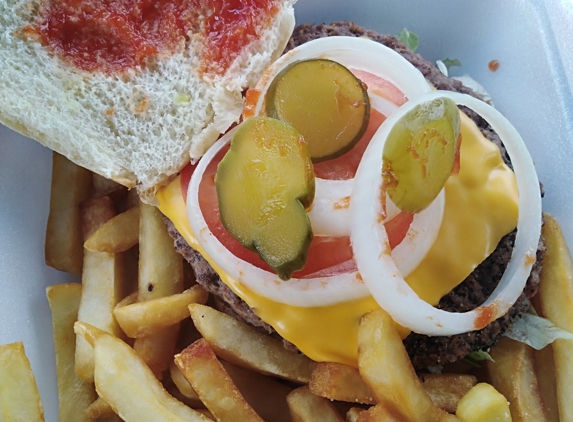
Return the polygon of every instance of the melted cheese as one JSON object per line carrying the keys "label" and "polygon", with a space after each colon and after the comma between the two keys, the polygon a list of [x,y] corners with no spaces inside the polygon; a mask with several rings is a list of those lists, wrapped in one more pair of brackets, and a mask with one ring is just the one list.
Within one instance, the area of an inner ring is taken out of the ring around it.
{"label": "melted cheese", "polygon": [[[421,298],[434,305],[457,285],[494,250],[500,239],[516,227],[518,211],[517,202],[517,188],[514,174],[503,162],[498,148],[482,136],[479,130],[469,118],[462,113],[462,125],[461,164],[459,174],[449,178],[446,184],[446,202],[443,222],[436,241],[422,263],[406,280]],[[251,307],[258,316],[274,327],[280,335],[298,347],[304,354],[317,361],[332,361],[357,366],[357,329],[361,316],[379,306],[371,297],[324,307],[301,308],[275,302],[255,294],[240,283],[221,271],[213,261],[204,254],[190,227],[178,177],[169,185],[158,192],[159,208],[174,224],[177,229],[192,247],[202,253],[228,286]],[[407,335],[407,330],[402,330],[403,336]]]}

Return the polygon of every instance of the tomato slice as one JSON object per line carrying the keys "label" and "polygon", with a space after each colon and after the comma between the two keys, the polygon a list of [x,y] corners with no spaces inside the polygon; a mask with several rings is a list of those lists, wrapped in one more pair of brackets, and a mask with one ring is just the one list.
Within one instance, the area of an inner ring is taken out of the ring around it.
{"label": "tomato slice", "polygon": [[[222,149],[207,166],[199,188],[199,203],[209,229],[226,248],[238,258],[267,271],[272,272],[271,268],[262,260],[258,254],[244,247],[225,229],[220,220],[218,202],[214,178],[220,161],[228,151],[228,147]],[[350,239],[346,237],[314,237],[309,248],[307,263],[303,269],[293,274],[295,278],[325,277],[356,270]],[[368,127],[364,135],[351,151],[337,158],[314,164],[315,175],[320,178],[340,180],[353,178],[365,150],[373,135],[387,117],[372,108]],[[376,93],[398,105],[406,101],[404,95],[392,84],[367,72],[358,71],[359,77]],[[391,249],[397,246],[406,236],[413,219],[413,214],[400,213],[385,224]],[[188,186],[196,165],[190,164],[181,171],[181,187],[183,196],[186,202]],[[247,104],[256,103],[259,92],[253,91],[247,98]],[[252,112],[251,108],[246,107],[246,115]]]}

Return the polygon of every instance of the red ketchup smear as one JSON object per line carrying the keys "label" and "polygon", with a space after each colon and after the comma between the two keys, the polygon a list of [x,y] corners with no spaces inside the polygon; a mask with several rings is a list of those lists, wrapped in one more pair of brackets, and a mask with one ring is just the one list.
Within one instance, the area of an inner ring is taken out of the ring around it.
{"label": "red ketchup smear", "polygon": [[117,73],[144,65],[147,59],[161,55],[173,53],[188,39],[190,33],[202,36],[202,71],[212,74],[223,74],[245,46],[258,37],[259,28],[264,27],[279,10],[275,0],[51,0],[44,0],[40,8],[39,18],[34,27],[25,28],[26,33],[38,33],[42,42],[65,60],[86,71],[100,71],[110,74]]}

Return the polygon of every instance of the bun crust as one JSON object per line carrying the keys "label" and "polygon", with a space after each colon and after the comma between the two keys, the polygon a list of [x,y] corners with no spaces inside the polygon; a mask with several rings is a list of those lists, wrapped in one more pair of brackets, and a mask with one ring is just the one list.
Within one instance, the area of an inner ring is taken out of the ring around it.
{"label": "bun crust", "polygon": [[21,30],[35,21],[40,1],[0,0],[0,61],[3,65],[0,74],[0,122],[60,153],[80,165],[129,187],[136,186],[150,198],[154,188],[166,182],[190,160],[197,160],[215,140],[239,119],[243,107],[242,90],[254,84],[268,65],[281,54],[294,28],[293,0],[282,1],[278,12],[266,27],[259,28],[260,37],[245,47],[224,74],[211,77],[200,73],[200,40],[194,35],[173,54],[154,58],[143,67],[126,71],[119,75],[83,71],[54,55],[39,40],[26,34]]}

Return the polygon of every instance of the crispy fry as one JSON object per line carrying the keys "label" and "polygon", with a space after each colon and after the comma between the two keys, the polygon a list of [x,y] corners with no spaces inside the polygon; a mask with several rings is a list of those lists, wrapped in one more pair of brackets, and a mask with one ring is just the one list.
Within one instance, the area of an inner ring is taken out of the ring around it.
{"label": "crispy fry", "polygon": [[208,298],[208,294],[200,285],[196,285],[191,288],[181,293],[142,302],[139,302],[123,305],[121,301],[114,310],[114,314],[119,324],[128,337],[134,338],[143,337],[154,333],[166,327],[171,326],[189,317],[188,304],[195,303],[205,304]]}
{"label": "crispy fry", "polygon": [[423,374],[419,376],[421,380],[424,388],[430,396],[435,406],[440,408],[449,413],[455,413],[459,401],[473,386],[477,384],[477,380],[475,376],[467,374]]}
{"label": "crispy fry", "polygon": [[487,367],[490,380],[494,388],[506,397],[510,404],[511,415],[514,422],[531,420],[540,421],[547,421],[534,368],[532,348],[523,343],[504,337],[489,351],[494,362],[487,361]]}
{"label": "crispy fry", "polygon": [[221,361],[221,363],[249,405],[267,422],[290,422],[290,416],[286,398],[292,389],[276,381],[269,377],[262,375],[257,372],[236,366],[225,361]]}
{"label": "crispy fry", "polygon": [[198,404],[202,403],[201,402],[199,397],[191,385],[184,376],[178,366],[172,361],[169,368],[171,379],[181,394],[186,398]]}
{"label": "crispy fry", "polygon": [[36,382],[22,343],[18,342],[4,345],[0,345],[0,420],[14,422],[37,422],[44,421],[44,415],[43,408],[37,387]]}
{"label": "crispy fry", "polygon": [[94,380],[98,394],[112,406],[123,420],[127,422],[186,421],[209,421],[204,416],[178,401],[168,394],[163,387],[140,357],[126,344],[112,335],[89,324],[81,322],[76,322],[74,329],[77,335],[82,337],[94,348],[95,362]]}
{"label": "crispy fry", "polygon": [[[85,251],[84,258],[84,266],[82,276],[82,292],[78,316],[78,321],[87,322],[120,338],[123,334],[113,315],[113,309],[123,296],[124,281],[123,276],[123,263],[121,255],[102,252]],[[113,204],[107,196],[88,200],[82,204],[82,226],[84,235],[88,236],[113,216]],[[78,336],[76,341],[75,370],[78,377],[87,382],[93,382],[94,363],[93,358],[93,348]]]}
{"label": "crispy fry", "polygon": [[381,309],[365,314],[360,323],[358,333],[358,361],[360,373],[371,389],[376,399],[393,413],[402,414],[409,420],[422,421],[438,421],[442,412],[434,406],[429,395],[424,389],[421,382],[416,375],[404,346],[391,318],[386,312]]}
{"label": "crispy fry", "polygon": [[112,408],[110,404],[102,398],[100,396],[94,401],[85,409],[84,414],[91,419],[95,419],[106,418],[114,417],[115,413]]}
{"label": "crispy fry", "polygon": [[[174,249],[173,241],[169,235],[159,210],[149,205],[140,204],[139,246],[140,254],[138,297],[139,302],[161,298],[183,292],[183,270],[182,257]],[[168,368],[173,356],[178,335],[179,324],[177,323],[152,334],[137,338],[134,344],[134,349],[144,360],[158,377]]]}
{"label": "crispy fry", "polygon": [[[505,397],[489,384],[485,383],[480,383],[470,389],[460,401],[456,413],[461,422],[489,422],[493,421],[506,422],[511,422],[512,418],[509,408],[509,404]],[[532,416],[531,421],[537,420]]]}
{"label": "crispy fry", "polygon": [[126,211],[113,217],[99,228],[88,238],[84,244],[85,249],[93,251],[117,253],[126,251],[138,243],[139,239],[139,207],[133,207]]}
{"label": "crispy fry", "polygon": [[[560,328],[573,333],[573,260],[558,223],[551,215],[545,213],[545,223],[541,234],[545,239],[546,249],[538,294],[542,314]],[[559,410],[560,420],[565,421],[573,420],[573,372],[573,340],[558,339],[552,345],[554,356],[556,379],[557,398]]]}
{"label": "crispy fry", "polygon": [[95,418],[84,414],[84,410],[95,400],[96,394],[93,385],[78,378],[74,370],[75,364],[75,354],[76,338],[73,326],[77,319],[81,295],[82,285],[75,283],[61,284],[49,286],[46,290],[47,296],[51,310],[56,360],[56,368],[59,404],[58,413],[60,421],[64,422],[72,420],[78,421],[89,421]]}
{"label": "crispy fry", "polygon": [[175,356],[175,362],[185,377],[190,383],[205,405],[218,421],[235,421],[239,420],[250,421],[263,421],[243,397],[219,361],[210,346],[204,339],[200,339]]}
{"label": "crispy fry", "polygon": [[537,378],[542,401],[548,421],[553,422],[559,422],[559,409],[557,399],[556,373],[553,348],[551,344],[540,350],[533,350],[534,358],[535,371]]}
{"label": "crispy fry", "polygon": [[311,393],[307,386],[303,386],[292,391],[287,397],[287,401],[290,411],[291,417],[293,422],[342,422],[343,418],[338,413],[330,401],[324,398]]}
{"label": "crispy fry", "polygon": [[314,364],[311,380],[309,384],[310,391],[315,394],[329,399],[350,402],[366,404],[377,404],[372,392],[361,376],[357,368],[337,363],[327,362],[323,362]]}
{"label": "crispy fry", "polygon": [[47,265],[62,271],[65,271],[81,275],[83,262],[83,241],[80,219],[79,204],[89,196],[92,184],[92,172],[76,165],[58,153],[53,152],[50,209],[46,230],[45,249],[45,260]]}
{"label": "crispy fry", "polygon": [[307,357],[285,349],[280,341],[273,339],[266,335],[257,332],[248,326],[227,315],[207,306],[196,304],[190,304],[189,311],[196,327],[211,346],[217,355],[230,362],[243,367],[255,370],[263,374],[272,375],[285,379],[305,384],[309,382],[311,377],[313,362]]}

